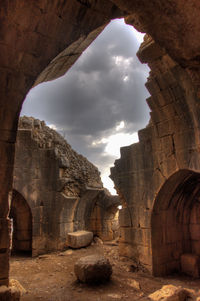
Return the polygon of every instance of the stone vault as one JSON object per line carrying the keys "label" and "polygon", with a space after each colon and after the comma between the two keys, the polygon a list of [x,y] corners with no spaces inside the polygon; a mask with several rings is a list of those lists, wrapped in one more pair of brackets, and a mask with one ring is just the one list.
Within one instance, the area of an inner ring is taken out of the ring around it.
{"label": "stone vault", "polygon": [[[142,0],[82,1],[74,0],[66,1],[62,0],[44,1],[2,0],[0,10],[0,66],[1,70],[0,85],[1,104],[0,131],[0,189],[1,193],[0,198],[0,285],[7,285],[9,277],[10,220],[8,219],[9,209],[9,193],[12,189],[15,140],[16,136],[18,119],[22,103],[27,93],[32,86],[42,81],[55,78],[66,72],[82,52],[101,31],[111,19],[124,16],[129,24],[133,24],[139,31],[148,33],[155,42],[150,42],[148,47],[142,46],[139,56],[142,62],[147,62],[152,70],[147,86],[152,96],[147,100],[152,110],[151,124],[139,133],[140,143],[127,148],[123,148],[121,152],[121,159],[116,162],[112,174],[115,184],[124,203],[124,212],[130,209],[126,221],[131,217],[131,223],[127,226],[132,229],[134,220],[132,216],[136,213],[140,220],[140,231],[148,240],[142,248],[147,251],[137,253],[137,258],[152,270],[152,249],[151,232],[149,223],[156,197],[165,182],[179,170],[186,170],[199,173],[199,120],[200,74],[199,70],[200,46],[200,3],[196,0],[177,0],[173,1],[157,0],[148,1]],[[146,259],[141,259],[144,253]],[[125,238],[124,244],[128,243]],[[141,218],[143,214],[143,224]]]}

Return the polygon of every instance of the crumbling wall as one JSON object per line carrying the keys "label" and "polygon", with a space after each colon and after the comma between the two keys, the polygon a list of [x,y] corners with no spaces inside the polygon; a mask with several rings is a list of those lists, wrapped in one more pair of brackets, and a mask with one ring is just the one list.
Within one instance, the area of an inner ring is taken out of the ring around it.
{"label": "crumbling wall", "polygon": [[33,256],[48,251],[62,249],[66,246],[66,236],[68,232],[84,229],[86,226],[84,221],[88,219],[89,209],[96,197],[103,187],[98,169],[84,157],[75,152],[60,134],[46,126],[45,123],[33,118],[24,117],[20,118],[16,149],[13,188],[21,194],[30,206],[33,218],[32,232],[33,236],[32,245],[32,250]]}
{"label": "crumbling wall", "polygon": [[[121,158],[115,161],[115,165],[111,170],[111,176],[122,200],[123,208],[120,212],[121,231],[120,248],[121,254],[131,257],[140,265],[151,271],[153,266],[152,259],[156,257],[152,249],[152,237],[151,218],[154,207],[154,203],[157,195],[164,183],[176,172],[180,170],[192,170],[196,172],[200,172],[200,158],[199,147],[200,145],[199,134],[200,119],[199,121],[200,108],[198,104],[198,85],[195,85],[188,72],[188,68],[183,68],[176,62],[159,46],[150,37],[146,37],[144,43],[141,45],[138,56],[142,63],[147,63],[151,69],[146,86],[151,95],[147,100],[147,102],[151,110],[151,119],[148,126],[144,129],[139,131],[139,143],[126,147],[121,148]],[[161,226],[157,224],[158,229]],[[168,262],[168,268],[171,262]]]}

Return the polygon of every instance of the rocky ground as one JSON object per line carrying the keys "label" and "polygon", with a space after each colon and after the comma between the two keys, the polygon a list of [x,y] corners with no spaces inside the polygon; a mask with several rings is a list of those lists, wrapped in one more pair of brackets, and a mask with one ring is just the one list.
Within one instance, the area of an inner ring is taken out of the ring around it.
{"label": "rocky ground", "polygon": [[[104,244],[94,244],[88,247],[77,250],[73,250],[69,249],[63,252],[59,252],[40,256],[35,258],[20,256],[13,256],[11,259],[11,278],[18,280],[27,291],[22,297],[21,301],[80,301],[90,301],[137,300],[148,300],[147,296],[151,293],[159,289],[166,284],[172,284],[192,289],[196,292],[200,292],[200,279],[195,280],[185,276],[175,275],[173,277],[161,278],[155,278],[145,273],[134,271],[131,261],[118,255],[118,248],[115,242]],[[110,283],[92,286],[79,283],[76,279],[74,272],[74,264],[80,257],[92,254],[98,254],[105,255],[111,262],[113,270],[113,274]]]}

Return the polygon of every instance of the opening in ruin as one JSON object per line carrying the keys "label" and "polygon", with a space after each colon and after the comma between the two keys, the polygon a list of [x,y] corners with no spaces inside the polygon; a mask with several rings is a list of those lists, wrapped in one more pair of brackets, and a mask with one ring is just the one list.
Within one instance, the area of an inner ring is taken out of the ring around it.
{"label": "opening in ruin", "polygon": [[122,19],[118,19],[110,22],[101,34],[97,37],[65,75],[55,80],[43,83],[33,88],[27,96],[22,109],[21,115],[32,116],[46,122],[50,126],[61,133],[75,150],[84,155],[100,169],[103,182],[105,187],[115,194],[117,193],[113,188],[113,184],[109,176],[110,172],[110,168],[115,160],[120,156],[120,147],[134,143],[138,141],[137,131],[145,126],[149,120],[149,110],[145,100],[149,95],[145,87],[146,79],[148,75],[149,69],[146,65],[140,63],[136,54],[143,39],[143,35],[137,32],[132,26],[126,25]]}
{"label": "opening in ruin", "polygon": [[15,190],[13,190],[11,203],[10,212],[9,216],[12,221],[12,252],[13,254],[17,253],[18,254],[20,253],[24,255],[25,254],[32,254],[32,215],[31,210],[27,202],[21,194]]}
{"label": "opening in ruin", "polygon": [[194,277],[199,277],[200,269],[199,261],[198,257],[200,256],[200,174],[189,170],[180,170],[168,179],[159,192],[155,202],[151,220],[152,232],[152,246],[153,274],[156,276],[161,276],[178,272],[182,272]]}

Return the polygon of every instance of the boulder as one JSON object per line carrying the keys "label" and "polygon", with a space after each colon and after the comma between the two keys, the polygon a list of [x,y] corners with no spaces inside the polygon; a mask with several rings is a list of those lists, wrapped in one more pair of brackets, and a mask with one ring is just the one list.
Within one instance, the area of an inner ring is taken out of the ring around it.
{"label": "boulder", "polygon": [[109,260],[102,256],[96,255],[88,255],[90,256],[83,257],[79,259],[76,263],[74,267],[74,271],[77,278],[80,282],[87,283],[100,283],[108,281],[110,279],[112,272],[112,267],[109,261]]}
{"label": "boulder", "polygon": [[75,231],[77,232],[72,232],[67,234],[67,244],[69,247],[77,249],[78,248],[85,247],[91,244],[91,243],[93,239],[93,233],[89,231]]}

